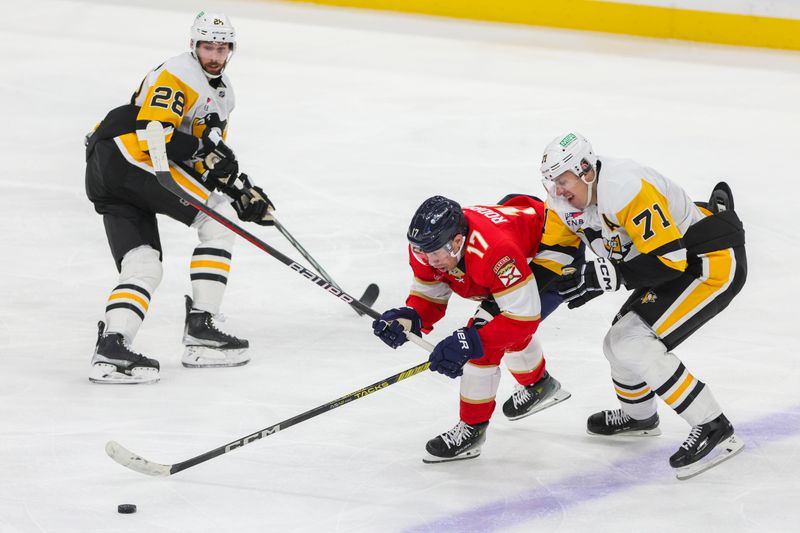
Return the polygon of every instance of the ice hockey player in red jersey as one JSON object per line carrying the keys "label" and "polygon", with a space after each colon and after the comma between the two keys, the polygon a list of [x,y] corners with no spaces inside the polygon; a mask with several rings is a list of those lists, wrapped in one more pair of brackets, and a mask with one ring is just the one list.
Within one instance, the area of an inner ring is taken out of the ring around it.
{"label": "ice hockey player in red jersey", "polygon": [[669,461],[680,479],[691,477],[734,455],[743,446],[709,388],[689,371],[672,350],[724,309],[744,285],[747,270],[743,226],[733,209],[733,194],[724,182],[717,185],[708,203],[696,205],[679,185],[655,171],[634,161],[596,156],[588,140],[575,132],[559,136],[545,148],[541,169],[548,194],[548,234],[563,232],[562,242],[581,239],[598,257],[574,268],[565,269],[558,283],[559,293],[572,309],[604,293],[625,287],[634,291],[620,310],[604,340],[603,351],[610,364],[613,385],[621,408],[602,411],[588,417],[588,433],[598,435],[660,435],[656,395],[692,426],[689,436]]}
{"label": "ice hockey player in red jersey", "polygon": [[457,330],[436,345],[430,356],[431,369],[453,378],[460,377],[460,422],[454,427],[427,442],[425,462],[431,463],[474,458],[480,454],[488,424],[495,407],[495,397],[500,378],[499,364],[502,359],[518,383],[514,392],[503,406],[503,412],[510,420],[517,420],[567,399],[571,395],[546,371],[542,347],[535,334],[542,314],[538,285],[529,265],[536,254],[542,234],[544,207],[541,201],[525,196],[514,196],[502,205],[462,207],[454,201],[437,195],[425,201],[414,214],[407,233],[410,265],[414,276],[406,306],[386,311],[373,324],[374,333],[393,349],[407,341],[406,332],[428,333],[445,314],[449,298],[454,292],[460,296],[482,302],[474,316],[465,327]]}
{"label": "ice hockey player in red jersey", "polygon": [[234,234],[157,184],[144,133],[147,122],[157,120],[164,126],[172,176],[187,192],[217,208],[229,201],[240,219],[264,225],[272,224],[271,203],[260,187],[254,186],[245,174],[240,174],[237,158],[226,142],[228,118],[236,102],[229,77],[224,72],[236,48],[236,33],[226,15],[200,12],[191,27],[190,50],[167,60],[147,74],[127,104],[112,110],[86,139],[86,192],[96,211],[102,215],[108,241],[120,277],[108,299],[104,322],[100,322],[97,342],[91,363],[90,380],[97,383],[152,383],[159,380],[159,362],[132,351],[131,345],[149,309],[151,298],[162,277],[162,252],[156,216],[162,213],[196,230],[199,241],[191,257],[190,270],[193,297],[187,297],[183,341],[186,348],[181,362],[188,367],[240,366],[249,360],[247,341],[222,332],[216,319],[230,272]]}

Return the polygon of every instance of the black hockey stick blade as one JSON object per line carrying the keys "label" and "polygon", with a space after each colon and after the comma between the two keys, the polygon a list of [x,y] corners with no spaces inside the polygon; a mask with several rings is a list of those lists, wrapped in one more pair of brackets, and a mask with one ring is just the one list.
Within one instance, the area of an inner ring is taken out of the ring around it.
{"label": "black hockey stick blade", "polygon": [[332,401],[238,439],[197,456],[174,464],[161,464],[150,461],[131,451],[114,441],[109,441],[106,445],[106,453],[117,463],[136,472],[150,476],[167,477],[216,457],[227,453],[329,411],[383,389],[405,379],[426,371],[430,367],[430,362],[426,361],[413,367]]}
{"label": "black hockey stick blade", "polygon": [[[371,307],[375,303],[380,293],[380,290],[378,284],[370,283],[367,287],[362,295],[359,300],[364,306]],[[360,315],[364,313],[359,312]]]}

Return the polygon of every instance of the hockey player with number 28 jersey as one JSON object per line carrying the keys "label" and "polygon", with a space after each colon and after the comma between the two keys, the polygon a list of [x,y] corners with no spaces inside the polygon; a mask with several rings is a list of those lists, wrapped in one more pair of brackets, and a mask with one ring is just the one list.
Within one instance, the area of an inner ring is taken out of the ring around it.
{"label": "hockey player with number 28 jersey", "polygon": [[388,310],[373,325],[375,334],[391,347],[396,348],[406,341],[406,330],[415,333],[428,332],[444,316],[451,293],[482,302],[469,324],[437,344],[430,356],[431,369],[453,378],[460,376],[460,421],[454,428],[427,442],[425,462],[431,463],[472,458],[479,456],[489,420],[495,408],[495,397],[500,377],[499,362],[503,360],[518,383],[514,392],[503,407],[504,414],[514,421],[569,398],[569,394],[546,371],[542,348],[535,334],[540,320],[541,306],[537,284],[529,265],[536,253],[541,239],[544,207],[541,201],[525,196],[514,196],[502,205],[460,207],[458,203],[438,195],[425,201],[416,212],[408,230],[409,258],[414,277],[406,307]]}
{"label": "hockey player with number 28 jersey", "polygon": [[162,187],[156,180],[144,132],[149,121],[160,121],[165,128],[167,153],[173,179],[196,198],[214,207],[229,201],[240,219],[266,225],[272,224],[272,204],[261,189],[240,173],[237,158],[225,141],[229,116],[236,102],[230,80],[224,72],[237,46],[235,30],[225,15],[200,12],[191,27],[190,50],[166,61],[147,74],[128,103],[111,111],[86,140],[86,191],[96,210],[102,216],[109,244],[119,273],[118,285],[112,290],[106,306],[105,323],[101,321],[89,379],[97,383],[153,383],[159,379],[160,366],[157,360],[137,354],[130,347],[150,307],[150,300],[162,277],[162,252],[156,216],[161,213],[197,230],[198,242],[189,265],[193,297],[186,297],[186,316],[183,341],[186,348],[182,361],[187,368],[245,365],[249,343],[220,331],[215,320],[224,294],[231,263],[234,234]]}
{"label": "hockey player with number 28 jersey", "polygon": [[617,315],[602,347],[611,367],[611,377],[621,408],[592,414],[587,423],[588,433],[600,435],[658,435],[657,395],[693,427],[687,440],[669,460],[680,480],[691,477],[727,459],[743,447],[707,385],[693,376],[672,350],[724,309],[744,285],[747,270],[743,226],[733,210],[733,194],[724,182],[717,185],[709,203],[696,205],[679,185],[650,168],[630,160],[596,156],[589,142],[578,133],[568,133],[553,140],[545,149],[541,169],[548,194],[549,213],[545,232],[567,234],[559,240],[581,239],[598,257],[575,268],[565,268],[558,282],[559,293],[572,309],[606,292],[616,291],[623,285],[634,292]]}

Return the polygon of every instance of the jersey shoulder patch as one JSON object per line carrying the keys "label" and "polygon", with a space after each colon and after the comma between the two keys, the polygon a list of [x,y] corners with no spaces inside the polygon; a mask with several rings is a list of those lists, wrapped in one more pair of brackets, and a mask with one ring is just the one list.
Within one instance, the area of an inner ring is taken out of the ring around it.
{"label": "jersey shoulder patch", "polygon": [[506,255],[497,261],[492,269],[496,276],[505,287],[509,287],[518,281],[522,279],[522,274],[514,261],[510,256]]}

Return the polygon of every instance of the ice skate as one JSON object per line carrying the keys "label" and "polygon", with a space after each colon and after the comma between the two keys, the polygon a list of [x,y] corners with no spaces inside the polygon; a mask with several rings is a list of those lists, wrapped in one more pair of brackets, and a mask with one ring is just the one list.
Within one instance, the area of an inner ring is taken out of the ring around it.
{"label": "ice skate", "polygon": [[192,297],[186,296],[186,318],[183,341],[186,348],[182,357],[183,367],[195,368],[232,367],[245,365],[251,357],[246,353],[249,347],[249,341],[224,333],[217,328],[214,315],[205,311],[192,310]]}
{"label": "ice skate", "polygon": [[517,420],[553,406],[571,397],[569,392],[561,388],[560,382],[545,372],[541,379],[530,385],[525,386],[517,385],[512,395],[503,405],[503,413],[510,420]]}
{"label": "ice skate", "polygon": [[423,463],[435,463],[468,459],[478,457],[481,452],[481,447],[485,440],[485,435],[489,422],[472,425],[460,421],[454,428],[428,441],[426,445],[427,456],[423,458]]}
{"label": "ice skate", "polygon": [[106,384],[149,384],[156,383],[159,379],[160,366],[158,361],[143,356],[131,350],[120,333],[109,333],[104,335],[105,324],[101,321],[98,325],[98,337],[95,350],[92,359],[89,380],[95,383]]}
{"label": "ice skate", "polygon": [[630,417],[620,409],[606,410],[594,414],[590,416],[587,422],[587,432],[591,435],[612,436],[616,435],[627,436],[656,436],[661,434],[661,430],[658,428],[659,422],[659,418],[657,413],[646,419],[642,420],[637,420]]}
{"label": "ice skate", "polygon": [[681,480],[689,479],[731,458],[743,449],[744,443],[738,439],[734,433],[734,428],[724,415],[720,416],[705,424],[694,426],[686,440],[677,452],[670,457],[670,465],[675,469],[676,477]]}

